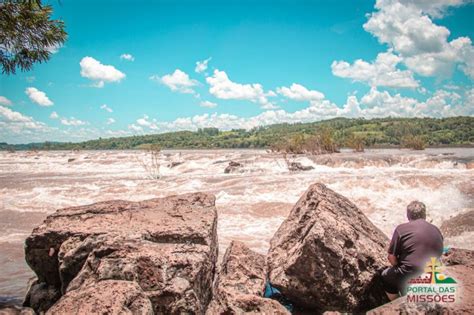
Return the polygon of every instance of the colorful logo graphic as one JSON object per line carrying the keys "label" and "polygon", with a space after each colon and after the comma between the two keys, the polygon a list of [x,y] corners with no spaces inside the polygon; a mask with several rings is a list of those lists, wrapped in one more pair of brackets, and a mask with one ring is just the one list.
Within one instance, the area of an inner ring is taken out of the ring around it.
{"label": "colorful logo graphic", "polygon": [[415,278],[410,279],[407,284],[407,302],[423,302],[446,303],[453,303],[456,301],[457,283],[453,278],[443,274],[444,266],[436,257],[432,257],[426,264],[423,274]]}

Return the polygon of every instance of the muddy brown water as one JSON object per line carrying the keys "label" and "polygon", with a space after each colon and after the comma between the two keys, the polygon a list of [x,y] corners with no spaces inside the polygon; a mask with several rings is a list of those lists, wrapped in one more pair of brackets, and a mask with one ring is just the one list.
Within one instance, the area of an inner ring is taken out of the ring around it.
{"label": "muddy brown water", "polygon": [[[311,183],[321,182],[352,200],[385,234],[390,235],[397,224],[405,222],[405,205],[415,199],[423,201],[428,206],[428,219],[439,226],[451,217],[474,209],[474,169],[468,169],[474,159],[474,148],[441,148],[422,151],[412,151],[393,149],[370,150],[364,153],[343,152],[335,155],[312,157],[299,156],[289,158],[306,166],[314,166],[313,170],[301,172],[289,172],[282,156],[260,150],[172,151],[166,151],[161,158],[160,179],[152,179],[142,165],[150,162],[145,151],[91,151],[69,152],[65,151],[0,153],[0,299],[24,296],[28,279],[33,275],[24,260],[23,241],[47,215],[60,208],[114,199],[138,200],[199,191],[215,194],[219,218],[218,227],[220,251],[221,256],[231,240],[241,240],[260,253],[266,253],[271,238],[300,196]],[[446,238],[446,245],[474,249],[474,227],[468,225],[461,234]],[[230,160],[244,164],[238,173],[224,175],[224,170]],[[173,162],[184,162],[176,167],[168,167]]]}

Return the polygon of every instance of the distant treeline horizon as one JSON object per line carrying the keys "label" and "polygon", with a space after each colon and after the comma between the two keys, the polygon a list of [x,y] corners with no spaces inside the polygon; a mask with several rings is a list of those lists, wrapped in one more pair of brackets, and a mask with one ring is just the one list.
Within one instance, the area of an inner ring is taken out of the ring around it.
{"label": "distant treeline horizon", "polygon": [[158,146],[162,149],[223,149],[240,148],[244,149],[273,148],[292,139],[310,137],[316,135],[321,132],[330,133],[335,144],[339,147],[351,147],[347,144],[355,137],[367,147],[402,146],[405,138],[415,136],[420,139],[428,146],[474,146],[474,117],[464,116],[445,118],[376,118],[372,119],[356,118],[338,118],[308,123],[284,123],[258,127],[249,130],[237,129],[222,131],[217,128],[201,128],[196,131],[179,131],[156,134],[138,135],[114,138],[103,138],[75,143],[71,142],[48,142],[21,144],[0,143],[0,150],[110,150],[147,149]]}

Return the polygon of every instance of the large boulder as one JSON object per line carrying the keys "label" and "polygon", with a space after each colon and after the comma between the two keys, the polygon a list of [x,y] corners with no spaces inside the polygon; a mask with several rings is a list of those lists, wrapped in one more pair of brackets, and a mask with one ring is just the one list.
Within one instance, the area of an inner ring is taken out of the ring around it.
{"label": "large boulder", "polygon": [[[195,193],[139,202],[116,201],[102,202],[86,206],[63,209],[49,216],[26,240],[25,253],[27,262],[39,278],[28,294],[25,304],[34,306],[32,302],[49,295],[42,291],[60,292],[60,300],[49,311],[57,313],[67,313],[82,301],[95,301],[94,305],[101,305],[99,309],[109,309],[111,314],[117,314],[130,307],[148,313],[147,299],[151,303],[153,312],[172,314],[187,312],[203,314],[212,296],[211,290],[217,258],[217,216],[214,196],[201,193]],[[112,309],[103,304],[112,294],[117,304]],[[105,290],[108,284],[117,290]],[[40,305],[48,305],[43,300]]]}
{"label": "large boulder", "polygon": [[214,291],[214,295],[207,311],[207,315],[222,314],[291,314],[277,301],[262,297],[265,289],[266,278],[265,257],[251,250],[242,243],[233,241],[228,248],[224,256],[221,269],[215,284]]}
{"label": "large boulder", "polygon": [[346,198],[318,183],[310,186],[297,203],[271,240],[268,258],[269,277],[273,286],[277,288],[298,307],[317,312],[332,311],[362,311],[386,303],[386,297],[382,288],[379,273],[386,265],[386,248],[389,240],[378,228],[374,226],[360,210]]}

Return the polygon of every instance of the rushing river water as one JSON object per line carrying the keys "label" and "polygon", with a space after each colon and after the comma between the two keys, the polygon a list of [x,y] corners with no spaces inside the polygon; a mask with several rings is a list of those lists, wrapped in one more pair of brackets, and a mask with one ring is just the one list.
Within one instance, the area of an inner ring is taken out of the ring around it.
{"label": "rushing river water", "polygon": [[[412,200],[420,200],[428,206],[428,219],[439,226],[453,216],[474,210],[474,149],[466,148],[427,149],[419,152],[392,149],[388,150],[371,150],[364,153],[343,152],[339,154],[313,157],[290,157],[291,161],[297,161],[306,166],[314,166],[313,171],[289,172],[283,156],[263,151],[231,150],[207,151],[164,151],[160,157],[160,179],[151,179],[143,164],[150,165],[150,156],[144,151],[19,152],[11,153],[0,151],[0,297],[21,296],[25,293],[27,280],[33,275],[24,261],[23,242],[35,226],[56,209],[114,199],[138,200],[199,191],[215,194],[219,218],[218,227],[221,256],[231,239],[240,240],[261,253],[267,252],[270,239],[300,196],[311,183],[321,182],[350,199],[386,234],[390,235],[396,225],[405,221],[405,207]],[[445,244],[474,249],[474,227],[469,225],[459,234],[446,237]],[[242,163],[243,167],[237,173],[223,174],[230,160]],[[171,167],[172,162],[183,164]]]}

